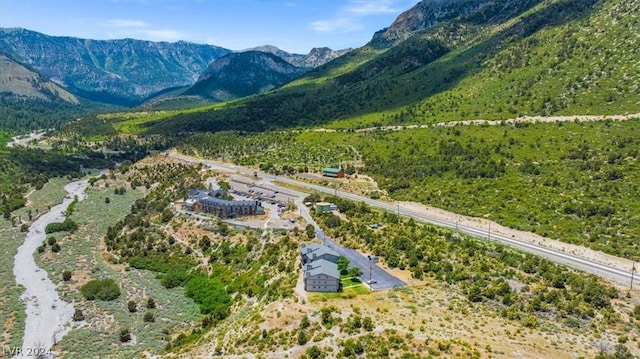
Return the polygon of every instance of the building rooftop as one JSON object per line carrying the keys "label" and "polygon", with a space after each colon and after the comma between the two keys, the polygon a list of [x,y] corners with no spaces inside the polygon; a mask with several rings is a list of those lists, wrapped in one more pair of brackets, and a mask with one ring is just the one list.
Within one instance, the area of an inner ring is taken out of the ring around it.
{"label": "building rooftop", "polygon": [[323,274],[340,280],[340,275],[336,264],[327,260],[322,259],[318,259],[318,260],[305,264],[303,268],[304,272],[305,278],[308,277]]}
{"label": "building rooftop", "polygon": [[342,170],[342,168],[340,167],[325,167],[323,170],[323,172],[332,173],[336,173],[336,174]]}
{"label": "building rooftop", "polygon": [[318,257],[322,256],[323,254],[327,254],[339,257],[339,254],[332,249],[327,246],[321,244],[317,244],[312,244],[304,245],[301,248],[301,254],[306,255],[311,259],[313,258],[312,254]]}

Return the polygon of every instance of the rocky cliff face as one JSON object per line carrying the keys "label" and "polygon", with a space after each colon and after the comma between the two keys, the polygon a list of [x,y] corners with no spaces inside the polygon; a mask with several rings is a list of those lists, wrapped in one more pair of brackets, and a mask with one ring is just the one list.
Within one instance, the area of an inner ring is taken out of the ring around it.
{"label": "rocky cliff face", "polygon": [[491,1],[483,0],[423,0],[415,6],[398,16],[390,26],[375,33],[370,43],[375,48],[387,48],[392,47],[407,39],[416,33],[433,27],[442,22],[456,18],[463,22],[468,21],[473,24],[480,22],[498,22],[513,16],[522,9],[540,0],[495,0]]}
{"label": "rocky cliff face", "polygon": [[128,39],[100,41],[66,37],[54,37],[23,29],[0,29],[0,48],[18,61],[28,65],[53,81],[84,97],[101,102],[120,104],[132,104],[150,94],[169,87],[193,84],[198,77],[212,61],[231,51],[220,47],[182,42],[173,43],[144,41]]}
{"label": "rocky cliff face", "polygon": [[295,65],[301,67],[313,68],[321,66],[347,53],[353,49],[333,50],[324,46],[319,48],[314,48],[306,55],[302,57],[298,63],[292,62]]}
{"label": "rocky cliff face", "polygon": [[352,49],[333,50],[327,47],[313,48],[307,55],[289,53],[271,45],[266,45],[253,48],[245,51],[258,51],[272,54],[277,56],[291,64],[297,67],[310,69],[323,65],[344,54],[352,50]]}

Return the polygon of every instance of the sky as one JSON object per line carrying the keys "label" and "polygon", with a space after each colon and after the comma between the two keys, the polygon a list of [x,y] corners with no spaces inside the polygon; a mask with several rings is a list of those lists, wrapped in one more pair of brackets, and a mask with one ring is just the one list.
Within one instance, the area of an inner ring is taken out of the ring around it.
{"label": "sky", "polygon": [[307,53],[314,47],[329,47],[333,49],[356,48],[364,45],[370,40],[374,32],[390,25],[399,14],[416,4],[419,0],[0,0],[0,27],[19,27],[55,36],[68,36],[100,40],[130,38],[145,40],[174,42],[180,40],[215,45],[234,50],[240,50],[263,45],[274,45],[286,51],[296,53]]}

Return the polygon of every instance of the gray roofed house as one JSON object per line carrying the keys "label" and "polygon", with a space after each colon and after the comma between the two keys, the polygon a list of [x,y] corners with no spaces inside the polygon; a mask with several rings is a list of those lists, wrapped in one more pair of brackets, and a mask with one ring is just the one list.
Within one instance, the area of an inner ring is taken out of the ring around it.
{"label": "gray roofed house", "polygon": [[310,263],[304,264],[303,269],[303,275],[304,289],[309,292],[338,292],[342,290],[341,286],[340,275],[336,264],[324,259],[318,259]]}
{"label": "gray roofed house", "polygon": [[322,259],[327,260],[336,264],[340,255],[332,249],[324,245],[320,244],[309,244],[307,245],[302,245],[300,250],[301,258],[301,263],[304,264],[314,261],[318,259]]}
{"label": "gray roofed house", "polygon": [[300,249],[301,261],[303,272],[303,277],[304,287],[306,291],[327,292],[338,292],[342,289],[339,272],[336,264],[339,257],[338,253],[326,246],[321,244],[303,244]]}

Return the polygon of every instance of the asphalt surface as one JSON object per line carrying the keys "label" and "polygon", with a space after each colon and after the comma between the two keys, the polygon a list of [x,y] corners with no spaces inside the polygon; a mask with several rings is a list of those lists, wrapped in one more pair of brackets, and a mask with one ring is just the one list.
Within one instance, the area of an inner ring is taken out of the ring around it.
{"label": "asphalt surface", "polygon": [[[394,204],[376,200],[331,188],[294,180],[278,175],[277,180],[281,182],[298,186],[324,193],[332,194],[358,202],[363,202],[371,206],[394,212],[406,216],[411,217],[422,222],[457,230],[461,232],[475,237],[497,241],[523,251],[544,257],[554,262],[572,267],[627,286],[631,284],[632,277],[634,287],[640,287],[640,278],[631,271],[631,265],[627,268],[620,268],[586,259],[575,255],[525,241],[516,237],[509,237],[493,233],[489,234],[486,230],[470,226],[464,226],[452,221],[448,221],[418,213]],[[193,162],[204,162],[212,166],[229,171],[234,171],[238,170],[242,173],[253,175],[253,170],[229,164],[219,163],[215,161],[204,160],[178,154],[172,154],[174,157]],[[260,171],[259,176],[268,180],[273,180],[277,177]]]}
{"label": "asphalt surface", "polygon": [[[350,263],[350,267],[357,266],[362,270],[363,274],[360,278],[363,283],[367,284],[372,291],[379,290],[383,290],[406,285],[406,283],[387,272],[374,263],[370,262],[368,258],[357,251],[353,249],[347,248],[339,244],[325,234],[313,219],[309,212],[309,208],[302,203],[303,198],[299,198],[295,201],[300,211],[300,215],[304,218],[306,222],[312,224],[315,229],[315,233],[317,238],[323,241],[323,243],[334,250],[340,255],[346,257]],[[376,282],[368,282],[373,279]]]}

